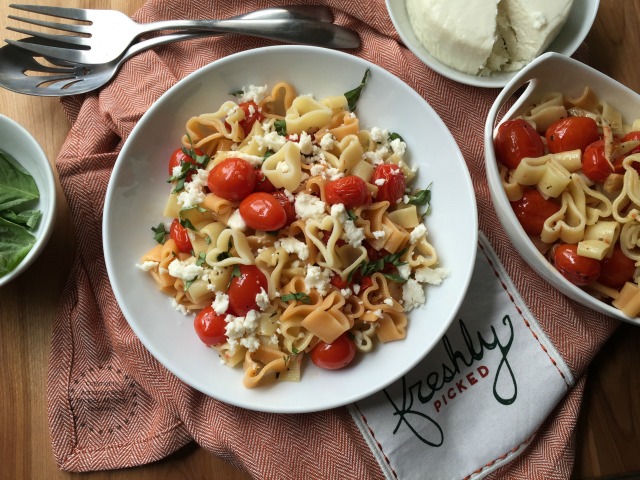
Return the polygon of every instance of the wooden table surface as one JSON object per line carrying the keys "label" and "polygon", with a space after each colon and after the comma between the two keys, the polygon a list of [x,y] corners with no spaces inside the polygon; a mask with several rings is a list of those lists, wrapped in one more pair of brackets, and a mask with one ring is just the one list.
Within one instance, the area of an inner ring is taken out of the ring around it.
{"label": "wooden table surface", "polygon": [[[70,232],[69,212],[62,194],[58,188],[59,209],[53,236],[41,257],[16,280],[0,289],[0,451],[0,479],[64,479],[78,476],[57,470],[51,449],[46,414],[46,380],[51,329],[58,301],[68,273],[73,253],[73,238]],[[586,392],[577,427],[575,478],[626,477],[640,470],[640,329],[623,323],[589,368]],[[588,38],[592,65],[640,93],[640,0],[601,0],[599,12]],[[249,478],[243,473],[194,444],[168,458],[150,465],[125,470],[89,473],[83,479],[141,479],[210,478],[235,480]],[[20,123],[33,134],[53,164],[67,133],[68,124],[58,100],[21,95],[0,89],[0,112]],[[131,14],[143,4],[143,0],[52,0],[38,3],[91,8],[113,8]],[[0,0],[0,28],[4,37],[19,38],[4,30],[9,0]]]}

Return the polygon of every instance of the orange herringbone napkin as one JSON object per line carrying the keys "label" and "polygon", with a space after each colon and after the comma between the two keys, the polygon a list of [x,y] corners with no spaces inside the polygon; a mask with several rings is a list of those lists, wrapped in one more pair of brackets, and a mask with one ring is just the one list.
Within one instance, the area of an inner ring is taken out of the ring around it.
{"label": "orange herringbone napkin", "polygon": [[[211,62],[232,53],[269,44],[264,40],[235,37],[210,38],[179,43],[142,53],[128,62],[113,83],[99,92],[61,100],[73,127],[57,160],[61,183],[70,204],[78,246],[72,271],[65,289],[53,331],[48,384],[49,419],[54,455],[62,470],[81,471],[127,467],[159,460],[192,440],[258,478],[383,478],[379,465],[345,408],[304,415],[277,415],[248,411],[216,401],[183,384],[156,361],[135,336],[123,316],[112,293],[103,258],[101,222],[105,193],[115,158],[139,118],[162,93],[184,76]],[[334,8],[336,22],[359,31],[363,45],[355,54],[380,65],[409,84],[429,102],[452,131],[469,165],[478,201],[481,226],[527,304],[576,376],[580,376],[617,323],[572,303],[534,274],[517,254],[502,231],[491,204],[483,167],[483,121],[498,91],[463,86],[447,80],[427,68],[401,44],[389,18],[383,0],[319,0]],[[573,462],[573,434],[584,383],[580,380],[548,419],[525,452],[508,465],[493,473],[491,477],[538,478],[568,478]],[[134,18],[141,21],[181,18],[222,18],[274,4],[258,0],[240,2],[204,0],[198,2],[149,0]]]}

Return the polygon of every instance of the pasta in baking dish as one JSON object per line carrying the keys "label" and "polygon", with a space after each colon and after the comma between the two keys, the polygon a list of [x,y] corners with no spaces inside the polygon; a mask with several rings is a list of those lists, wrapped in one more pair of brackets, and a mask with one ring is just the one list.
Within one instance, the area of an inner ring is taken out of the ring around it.
{"label": "pasta in baking dish", "polygon": [[620,113],[587,86],[580,96],[575,98],[557,92],[548,94],[522,116],[502,123],[495,136],[495,145],[503,186],[518,219],[538,248],[567,280],[632,317],[640,315],[640,218],[640,119],[626,124]]}
{"label": "pasta in baking dish", "polygon": [[318,99],[311,95],[299,95],[293,86],[282,81],[271,88],[246,86],[212,113],[200,114],[187,121],[181,147],[174,152],[168,165],[171,187],[163,213],[172,222],[153,228],[158,244],[143,255],[138,267],[151,275],[161,290],[170,297],[175,308],[185,313],[195,313],[194,330],[205,344],[217,350],[222,361],[229,366],[243,365],[246,388],[274,381],[299,381],[305,355],[320,367],[333,370],[348,365],[356,354],[370,352],[377,343],[404,339],[407,329],[407,312],[425,302],[424,283],[439,284],[449,273],[439,266],[437,252],[429,242],[423,217],[430,207],[430,189],[412,190],[408,188],[417,172],[404,161],[406,145],[400,135],[375,127],[363,130],[353,108],[369,76],[368,70],[359,86],[344,94]]}

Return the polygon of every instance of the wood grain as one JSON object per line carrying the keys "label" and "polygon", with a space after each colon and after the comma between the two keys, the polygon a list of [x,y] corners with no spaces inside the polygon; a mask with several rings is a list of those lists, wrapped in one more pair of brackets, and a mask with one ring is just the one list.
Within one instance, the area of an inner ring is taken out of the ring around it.
{"label": "wood grain", "polygon": [[[52,239],[41,257],[16,281],[0,289],[0,386],[0,451],[1,479],[69,479],[78,476],[57,470],[51,451],[46,414],[46,382],[51,326],[72,258],[73,242],[68,210],[59,191],[60,206]],[[640,329],[627,325],[622,326],[598,355],[589,370],[586,392],[577,428],[575,478],[600,478],[640,472]],[[601,0],[600,11],[588,39],[593,66],[640,92],[640,0]],[[192,444],[168,458],[150,465],[125,470],[89,473],[83,479],[145,479],[154,480],[210,478],[236,480],[250,478],[233,466]],[[68,124],[58,100],[25,96],[0,90],[0,113],[18,121],[35,136],[53,164],[68,131]],[[131,14],[143,4],[143,0],[52,0],[41,4],[117,9]],[[4,30],[6,19],[0,17],[0,27],[7,38],[19,38]],[[1,12],[7,14],[10,1],[0,0]]]}

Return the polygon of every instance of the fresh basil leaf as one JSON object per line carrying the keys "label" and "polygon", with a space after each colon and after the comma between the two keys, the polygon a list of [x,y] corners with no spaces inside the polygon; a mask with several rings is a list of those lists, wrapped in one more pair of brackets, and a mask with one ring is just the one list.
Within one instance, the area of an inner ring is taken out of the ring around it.
{"label": "fresh basil leaf", "polygon": [[267,150],[264,155],[263,157],[263,161],[265,160],[274,154],[276,153],[272,150]]}
{"label": "fresh basil leaf", "polygon": [[298,292],[296,293],[292,293],[283,295],[280,297],[283,302],[287,302],[293,300],[298,301],[305,304],[311,304],[311,299],[309,295],[303,292]]}
{"label": "fresh basil leaf", "polygon": [[399,134],[395,132],[391,132],[389,135],[389,142],[398,139],[403,142],[404,142],[404,139]]}
{"label": "fresh basil leaf", "polygon": [[420,206],[430,206],[431,196],[431,191],[429,187],[418,191],[412,194],[409,198],[409,204]]}
{"label": "fresh basil leaf", "polygon": [[348,107],[350,111],[354,111],[357,103],[363,90],[370,75],[370,69],[367,68],[360,84],[360,85],[344,94],[348,102]]}
{"label": "fresh basil leaf", "polygon": [[292,353],[294,354],[298,354],[299,352],[300,351],[296,348],[292,346]]}
{"label": "fresh basil leaf", "polygon": [[0,150],[0,211],[9,209],[20,205],[32,200],[39,198],[39,192],[36,184],[33,178],[12,156],[5,152]]}
{"label": "fresh basil leaf", "polygon": [[358,218],[353,211],[354,210],[347,210],[347,215],[349,219],[350,220],[355,222]]}
{"label": "fresh basil leaf", "polygon": [[11,222],[21,225],[25,226],[28,230],[34,230],[37,226],[42,215],[39,210],[25,210],[17,213],[11,210],[0,211],[0,216]]}
{"label": "fresh basil leaf", "polygon": [[196,265],[199,266],[201,266],[205,264],[206,257],[206,253],[204,252],[200,252],[196,261]]}
{"label": "fresh basil leaf", "polygon": [[164,223],[160,223],[157,227],[151,227],[151,229],[154,233],[154,240],[161,244],[164,244],[165,236],[170,232],[167,232]]}
{"label": "fresh basil leaf", "polygon": [[406,283],[407,281],[408,280],[396,274],[384,273],[383,274],[384,276],[389,279],[398,283]]}
{"label": "fresh basil leaf", "polygon": [[189,289],[196,279],[195,278],[191,280],[189,280],[184,282],[184,290],[185,292]]}
{"label": "fresh basil leaf", "polygon": [[283,119],[279,120],[274,121],[274,127],[276,132],[281,136],[286,136],[286,121]]}
{"label": "fresh basil leaf", "polygon": [[230,92],[230,95],[236,97],[242,97],[240,96],[244,95],[244,91],[241,89],[242,90],[238,90]]}
{"label": "fresh basil leaf", "polygon": [[36,238],[23,227],[0,217],[0,277],[4,276],[16,268],[35,244]]}
{"label": "fresh basil leaf", "polygon": [[179,221],[180,225],[184,227],[193,231],[195,231],[197,230],[190,220],[187,218],[184,219],[180,218]]}

